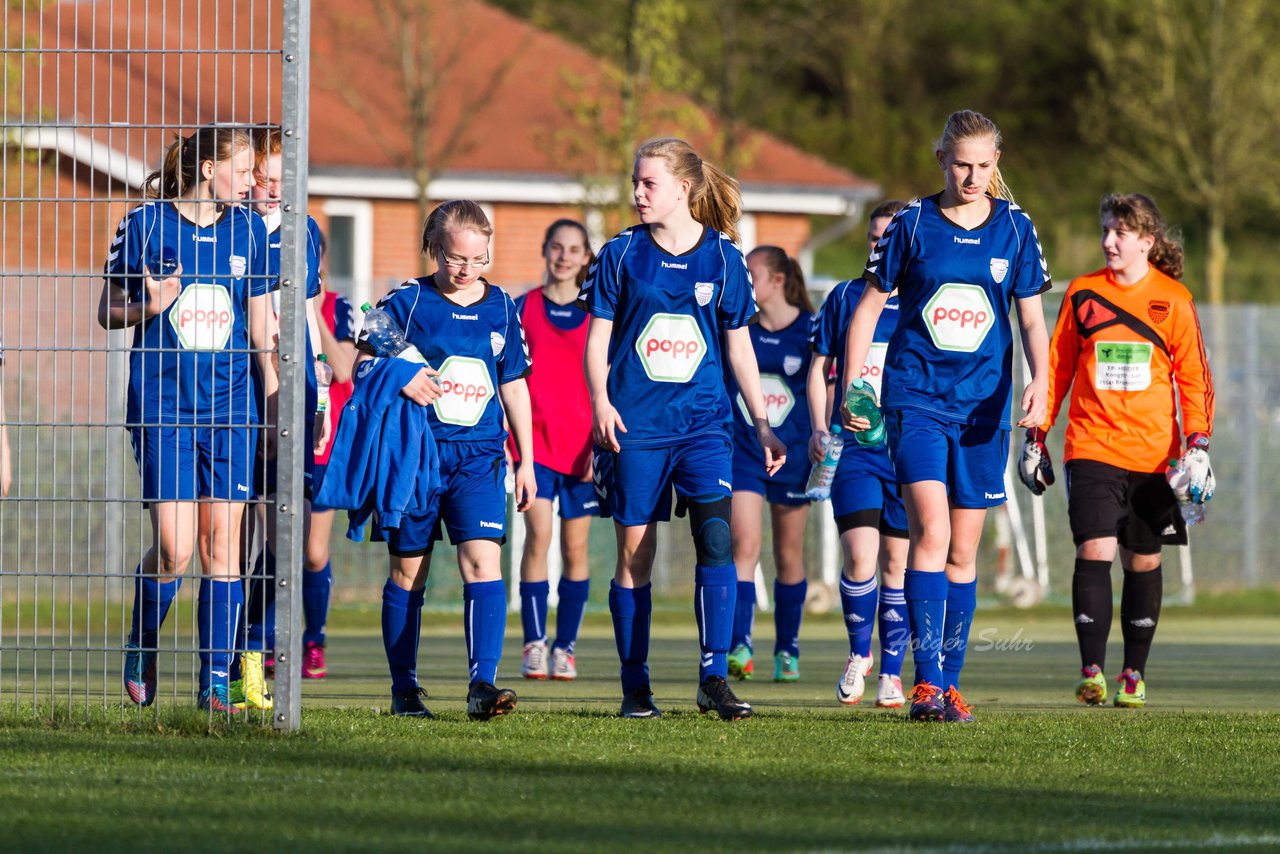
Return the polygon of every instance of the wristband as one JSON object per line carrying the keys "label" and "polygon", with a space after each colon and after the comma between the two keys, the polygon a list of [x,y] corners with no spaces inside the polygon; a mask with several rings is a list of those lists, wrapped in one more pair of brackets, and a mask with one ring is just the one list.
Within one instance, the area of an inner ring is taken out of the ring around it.
{"label": "wristband", "polygon": [[1187,449],[1198,448],[1207,451],[1210,444],[1210,438],[1208,434],[1203,432],[1194,432],[1187,437]]}

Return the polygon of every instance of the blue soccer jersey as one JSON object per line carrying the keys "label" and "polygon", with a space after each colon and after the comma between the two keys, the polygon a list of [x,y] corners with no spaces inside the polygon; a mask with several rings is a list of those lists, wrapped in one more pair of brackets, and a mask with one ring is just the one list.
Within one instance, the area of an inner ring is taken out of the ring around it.
{"label": "blue soccer jersey", "polygon": [[[844,355],[848,332],[853,314],[866,286],[863,279],[841,281],[831,290],[813,322],[810,346],[815,353],[835,359],[835,389],[842,391],[846,385]],[[877,322],[872,343],[860,377],[872,386],[878,399],[882,399],[882,381],[889,341],[898,325],[899,305],[898,299],[895,295],[888,300]],[[840,424],[839,406],[833,406],[830,427]]]}
{"label": "blue soccer jersey", "polygon": [[863,278],[887,293],[897,288],[901,307],[898,327],[891,340],[884,375],[884,407],[890,410],[917,409],[949,421],[1009,429],[1012,370],[1012,330],[1008,315],[1014,299],[1036,296],[1051,288],[1051,278],[1032,221],[1016,204],[992,198],[989,218],[973,229],[962,228],[945,217],[939,207],[940,194],[914,201],[896,215],[870,256]]}
{"label": "blue soccer jersey", "polygon": [[[307,299],[318,297],[321,289],[321,232],[314,218],[308,216],[306,230],[306,269]],[[270,273],[278,283],[281,266],[281,219],[278,212],[265,219],[269,231],[267,248]],[[305,366],[306,376],[306,400],[305,407],[309,419],[317,410],[317,382],[315,372],[315,354],[309,334],[305,334],[306,350]],[[279,291],[273,294],[277,314],[279,310]]]}
{"label": "blue soccer jersey", "polygon": [[616,434],[622,448],[655,448],[679,444],[692,437],[712,433],[730,438],[731,404],[726,385],[726,369],[722,332],[750,324],[757,310],[743,253],[727,236],[707,227],[695,247],[677,257],[656,245],[646,226],[636,225],[607,242],[590,269],[579,298],[592,315],[614,322],[609,350],[608,395],[628,431]]}
{"label": "blue soccer jersey", "polygon": [[[409,280],[378,301],[433,368],[441,373],[436,379],[443,393],[430,409],[429,422],[437,441],[504,441],[503,410],[497,391],[500,385],[528,376],[532,366],[519,315],[511,298],[500,289],[486,283],[483,296],[471,305],[459,305],[441,293],[430,276]],[[371,353],[363,330],[357,344],[364,351]]]}
{"label": "blue soccer jersey", "polygon": [[104,273],[123,286],[132,302],[149,299],[142,272],[159,269],[162,257],[173,256],[181,266],[181,293],[163,313],[135,326],[131,353],[127,419],[133,424],[234,424],[257,420],[258,407],[250,388],[248,299],[267,294],[275,285],[268,263],[266,230],[262,218],[243,207],[227,207],[217,222],[203,228],[182,217],[172,203],[154,201],[137,206],[123,217],[112,242]]}
{"label": "blue soccer jersey", "polygon": [[[787,446],[789,454],[804,455],[810,433],[807,406],[807,378],[810,360],[809,335],[814,315],[802,310],[794,322],[782,329],[772,333],[759,324],[753,324],[750,331],[761,379],[761,383],[768,420],[777,438]],[[760,455],[762,451],[744,401],[730,372],[726,372],[734,406],[734,446]]]}

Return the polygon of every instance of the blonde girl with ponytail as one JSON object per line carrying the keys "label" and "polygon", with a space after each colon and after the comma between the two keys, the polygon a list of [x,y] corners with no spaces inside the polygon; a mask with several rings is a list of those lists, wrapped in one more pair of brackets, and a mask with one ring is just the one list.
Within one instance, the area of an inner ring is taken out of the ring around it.
{"label": "blonde girl with ponytail", "polygon": [[737,182],[700,157],[686,141],[668,138],[649,141],[638,149],[632,171],[633,199],[640,222],[609,240],[590,269],[579,298],[591,315],[584,363],[593,412],[594,473],[603,508],[614,517],[619,554],[609,598],[621,668],[623,718],[653,718],[661,714],[652,699],[647,663],[651,609],[650,582],[657,522],[670,519],[672,487],[678,495],[677,515],[689,514],[696,551],[695,604],[702,653],[696,702],[701,712],[714,710],[724,721],[750,717],[752,707],[736,697],[725,681],[737,587],[731,547],[731,423],[734,407],[724,378],[731,369],[761,452],[761,464],[770,476],[784,465],[787,451],[770,427],[748,326],[757,313],[746,263],[735,241],[743,204]]}
{"label": "blonde girl with ponytail", "polygon": [[[1037,427],[1047,411],[1048,341],[1040,295],[1052,285],[1032,220],[1013,201],[999,170],[1003,142],[997,125],[982,114],[964,109],[949,117],[933,152],[945,180],[942,192],[914,201],[896,215],[870,255],[863,277],[867,283],[851,321],[845,352],[849,378],[858,377],[865,364],[877,322],[891,292],[897,289],[901,316],[890,341],[883,376],[882,406],[889,449],[908,514],[909,548],[904,590],[916,669],[909,716],[912,720],[972,722],[972,709],[958,690],[976,599],[976,555],[987,509],[1006,502],[1004,474],[1009,449],[1013,346],[1008,307],[1015,306],[1031,379],[1020,397],[1020,427]],[[867,418],[853,416],[846,405],[841,412],[846,428],[859,432],[871,427]]]}

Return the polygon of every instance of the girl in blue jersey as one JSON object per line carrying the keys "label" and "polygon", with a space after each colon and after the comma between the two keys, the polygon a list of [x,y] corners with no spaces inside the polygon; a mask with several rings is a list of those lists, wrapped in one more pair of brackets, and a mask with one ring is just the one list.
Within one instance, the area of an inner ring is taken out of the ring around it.
{"label": "girl in blue jersey", "polygon": [[808,515],[806,442],[808,433],[806,390],[813,309],[798,262],[778,246],[762,246],[752,250],[746,258],[760,315],[749,331],[759,369],[767,416],[776,436],[787,446],[787,464],[771,478],[766,473],[764,456],[735,385],[731,387],[733,426],[732,529],[733,557],[737,572],[737,594],[728,666],[730,674],[741,680],[754,677],[752,631],[756,601],[755,574],[761,551],[761,515],[767,500],[771,518],[776,576],[774,588],[775,609],[774,682],[798,681],[798,636],[807,590],[804,561],[804,535]]}
{"label": "girl in blue jersey", "polygon": [[[884,376],[884,410],[889,447],[908,512],[910,543],[904,588],[917,674],[909,715],[914,720],[972,721],[971,709],[957,689],[976,599],[976,553],[987,509],[1005,502],[1004,472],[1008,458],[1012,372],[1012,331],[1007,317],[1010,302],[1017,306],[1022,339],[1033,378],[1022,393],[1020,427],[1038,427],[1047,412],[1048,338],[1039,295],[1052,285],[1035,230],[1026,214],[1011,201],[998,169],[1002,136],[992,121],[973,111],[951,114],[934,152],[945,179],[945,189],[936,196],[915,200],[896,216],[870,256],[863,278],[868,281],[851,323],[845,355],[853,377],[866,365],[878,318],[896,287],[900,304],[899,323],[890,341]],[[841,410],[845,425],[855,431],[869,429],[868,419],[851,416],[846,407]]]}
{"label": "girl in blue jersey", "polygon": [[[249,576],[246,597],[244,651],[232,675],[231,692],[233,703],[267,711],[274,707],[265,681],[274,673],[276,564],[276,514],[260,503],[255,514],[246,516],[244,558],[249,561],[254,528],[260,525],[265,537],[251,567],[243,567]],[[321,289],[320,263],[323,238],[316,220],[308,215],[305,237],[306,271],[306,384],[304,410],[306,443],[302,451],[304,487],[310,492],[314,463],[312,449],[327,442],[330,424],[328,411],[317,413],[314,353],[319,345],[318,299]],[[281,267],[281,240],[282,136],[279,127],[267,126],[255,130],[255,184],[250,193],[251,208],[262,217],[268,232],[268,268],[273,278],[278,280]],[[276,494],[276,459],[263,454],[259,461],[260,495]],[[303,574],[303,599],[327,592],[330,581],[315,570]],[[311,522],[310,502],[303,500],[304,538]],[[278,316],[280,291],[273,290],[273,307]]]}
{"label": "girl in blue jersey", "polygon": [[[250,492],[260,413],[250,380],[251,346],[263,380],[262,395],[272,411],[278,382],[270,354],[276,332],[269,293],[274,284],[268,268],[266,231],[261,218],[240,204],[253,186],[254,151],[251,138],[238,128],[205,127],[169,146],[161,169],[148,176],[143,188],[146,201],[125,215],[112,242],[98,314],[99,324],[108,329],[133,327],[127,417],[142,481],[142,499],[149,504],[154,541],[138,566],[132,627],[126,649],[124,683],[131,701],[144,706],[155,701],[157,633],[179,588],[198,537],[204,574],[199,591],[200,705],[213,710],[236,713],[227,693],[234,633],[243,603],[239,554],[241,521]],[[272,433],[264,431],[264,440],[270,449]]]}
{"label": "girl in blue jersey", "polygon": [[[521,458],[515,473],[517,508],[525,512],[536,496],[529,394],[525,379],[532,369],[518,312],[510,298],[479,275],[488,262],[492,227],[478,203],[457,199],[438,206],[425,221],[422,249],[438,265],[434,275],[409,280],[378,302],[428,362],[402,390],[406,397],[419,403],[433,403],[427,418],[439,450],[441,490],[434,508],[422,516],[409,515],[387,535],[391,575],[384,588],[382,619],[384,643],[392,678],[393,714],[430,718],[415,674],[422,603],[434,542],[442,538],[441,525],[448,529],[464,584],[464,621],[469,663],[468,716],[477,720],[513,711],[517,699],[514,691],[494,686],[505,630],[507,600],[501,572],[501,547],[505,540],[505,414]],[[357,375],[374,353],[362,330]]]}
{"label": "girl in blue jersey", "polygon": [[[591,475],[591,405],[581,368],[586,341],[588,315],[575,301],[593,256],[585,226],[572,219],[559,219],[546,230],[541,250],[546,266],[542,287],[515,301],[533,358],[540,367],[529,379],[538,498],[525,515],[526,538],[520,564],[521,613],[524,635],[521,675],[530,679],[574,680],[576,676],[575,644],[589,593],[588,537],[592,518],[600,514]],[[547,553],[551,546],[553,501],[559,499],[560,545],[564,568],[558,584],[556,637],[548,648],[547,621],[549,592]]]}
{"label": "girl in blue jersey", "polygon": [[634,201],[641,223],[613,237],[592,266],[580,297],[591,314],[585,365],[592,402],[596,487],[615,524],[619,556],[609,598],[620,659],[624,717],[647,718],[661,715],[652,700],[647,667],[656,522],[669,519],[672,486],[689,512],[696,553],[695,604],[702,656],[697,702],[700,711],[715,710],[725,720],[750,717],[751,707],[737,698],[725,681],[737,584],[731,549],[731,401],[726,388],[726,370],[732,370],[763,451],[763,465],[770,476],[785,464],[786,450],[769,426],[748,325],[757,314],[746,264],[735,242],[742,198],[736,182],[702,159],[682,140],[662,139],[646,143],[638,150],[633,170]]}
{"label": "girl in blue jersey", "polygon": [[[851,435],[845,434],[842,454],[831,489],[831,508],[840,536],[844,559],[840,588],[841,604],[850,643],[850,653],[835,690],[838,701],[849,706],[861,701],[872,665],[871,636],[878,623],[880,639],[880,672],[876,706],[898,708],[905,701],[900,678],[903,656],[909,637],[902,580],[907,557],[907,518],[885,443],[865,447]],[[813,431],[809,447],[809,460],[819,462],[825,454],[824,440],[840,422],[840,414],[833,409],[829,388],[834,363],[834,389],[845,387],[844,350],[850,320],[866,284],[860,279],[838,283],[830,292],[813,326],[812,348],[817,355],[809,371],[809,415]],[[899,308],[896,296],[891,296],[875,327],[874,339],[860,377],[881,397],[883,371],[888,342],[897,325]],[[871,214],[868,238],[871,251],[903,204],[893,199],[878,206]],[[876,567],[880,569],[882,589],[877,590]]]}

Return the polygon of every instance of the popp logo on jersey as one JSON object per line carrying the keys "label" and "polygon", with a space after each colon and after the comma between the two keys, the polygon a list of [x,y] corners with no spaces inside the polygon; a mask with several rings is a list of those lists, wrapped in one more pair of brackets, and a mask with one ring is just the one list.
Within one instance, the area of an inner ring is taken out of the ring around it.
{"label": "popp logo on jersey", "polygon": [[985,292],[980,286],[957,283],[947,283],[942,285],[924,307],[922,315],[933,342],[939,349],[960,352],[974,352],[979,348],[994,323],[994,312]]}
{"label": "popp logo on jersey", "polygon": [[436,381],[443,392],[434,404],[437,417],[443,422],[460,426],[474,426],[481,419],[494,392],[488,368],[482,360],[473,357],[449,356],[441,365]]}
{"label": "popp logo on jersey", "polygon": [[706,342],[695,320],[687,315],[660,313],[651,317],[638,338],[635,347],[647,375],[651,381],[684,383],[691,379],[706,353]]}
{"label": "popp logo on jersey", "polygon": [[226,347],[234,325],[235,315],[230,293],[225,287],[204,283],[193,283],[185,286],[170,308],[169,321],[181,346],[191,350],[220,350]]}
{"label": "popp logo on jersey", "polygon": [[882,399],[882,390],[883,372],[887,354],[887,343],[873,343],[870,347],[860,377],[873,388],[878,400]]}
{"label": "popp logo on jersey", "polygon": [[[795,396],[781,375],[761,372],[760,377],[767,417],[771,428],[778,428],[783,424],[795,405]],[[748,425],[753,425],[744,399],[740,393],[737,397],[738,405]]]}

